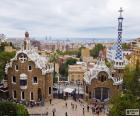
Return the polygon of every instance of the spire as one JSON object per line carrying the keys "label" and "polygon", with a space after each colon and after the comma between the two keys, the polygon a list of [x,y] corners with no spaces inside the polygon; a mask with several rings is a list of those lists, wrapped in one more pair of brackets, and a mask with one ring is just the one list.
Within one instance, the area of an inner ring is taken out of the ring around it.
{"label": "spire", "polygon": [[123,69],[124,67],[124,59],[122,49],[122,30],[123,32],[122,28],[123,18],[122,14],[123,10],[124,9],[120,8],[119,13],[120,13],[118,19],[118,34],[117,43],[116,41],[117,45],[115,57],[115,63],[114,68],[119,69]]}
{"label": "spire", "polygon": [[123,20],[122,13],[123,11],[121,7],[119,11],[120,15],[118,19],[118,33],[117,46],[116,55],[115,59],[118,60],[122,60],[123,59],[122,48],[122,24]]}
{"label": "spire", "polygon": [[25,34],[24,43],[24,50],[29,50],[30,48],[30,43],[29,34],[26,30]]}

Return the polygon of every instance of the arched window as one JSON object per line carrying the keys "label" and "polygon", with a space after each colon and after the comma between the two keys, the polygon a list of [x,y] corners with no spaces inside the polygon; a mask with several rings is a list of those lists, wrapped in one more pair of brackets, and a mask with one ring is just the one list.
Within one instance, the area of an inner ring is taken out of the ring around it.
{"label": "arched window", "polygon": [[98,76],[98,80],[102,82],[106,81],[108,77],[108,74],[106,72],[102,71],[103,72],[99,72]]}

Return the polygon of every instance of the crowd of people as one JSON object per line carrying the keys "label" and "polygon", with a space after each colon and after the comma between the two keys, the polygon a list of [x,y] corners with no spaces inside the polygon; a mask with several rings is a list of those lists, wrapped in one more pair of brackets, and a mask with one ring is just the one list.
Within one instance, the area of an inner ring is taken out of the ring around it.
{"label": "crowd of people", "polygon": [[[69,102],[65,101],[65,107],[67,108],[71,107],[72,109],[76,111],[77,110],[77,106],[78,107],[82,108],[82,111],[81,109],[83,116],[85,116],[85,112],[92,112],[93,115],[96,115],[94,114],[98,115],[102,112],[105,112],[105,108],[104,104],[102,104],[96,100],[94,103],[85,105],[84,101],[83,101],[79,99],[80,106],[78,106],[76,102],[73,102],[69,103],[69,106],[68,103]],[[51,111],[53,112],[53,116],[55,116],[56,109],[55,108]],[[68,112],[63,113],[66,115],[64,116],[68,116]]]}

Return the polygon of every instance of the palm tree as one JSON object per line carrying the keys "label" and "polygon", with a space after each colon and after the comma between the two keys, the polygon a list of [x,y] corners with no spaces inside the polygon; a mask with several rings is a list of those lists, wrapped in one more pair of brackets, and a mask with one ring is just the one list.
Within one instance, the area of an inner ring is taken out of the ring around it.
{"label": "palm tree", "polygon": [[55,65],[57,61],[58,57],[58,56],[57,52],[54,52],[50,57],[50,62],[52,62],[54,66],[53,75],[53,79],[54,79],[56,74],[55,69]]}

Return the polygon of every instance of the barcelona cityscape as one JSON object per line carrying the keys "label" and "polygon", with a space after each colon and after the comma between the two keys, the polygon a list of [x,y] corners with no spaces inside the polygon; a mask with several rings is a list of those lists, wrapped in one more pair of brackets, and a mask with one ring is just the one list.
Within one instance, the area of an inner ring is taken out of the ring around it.
{"label": "barcelona cityscape", "polygon": [[140,13],[139,0],[60,0],[4,0],[0,2],[1,9],[0,10],[0,116],[130,116],[140,116],[140,25]]}

